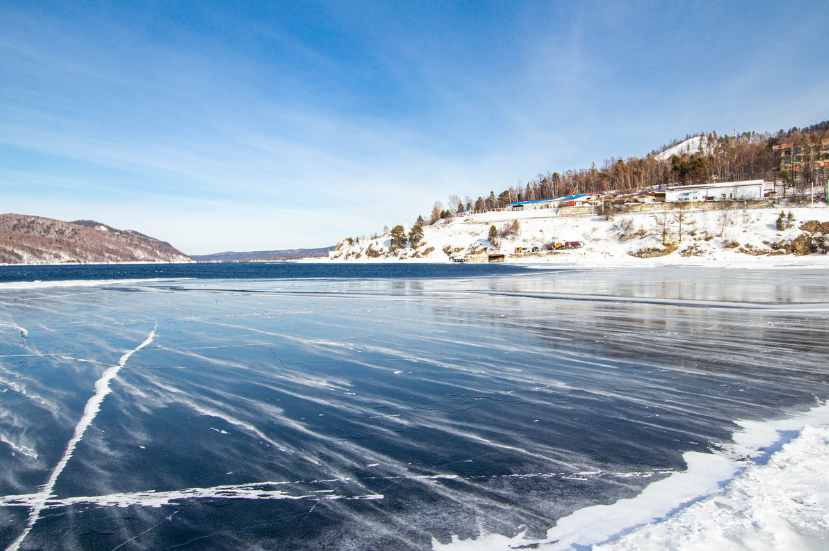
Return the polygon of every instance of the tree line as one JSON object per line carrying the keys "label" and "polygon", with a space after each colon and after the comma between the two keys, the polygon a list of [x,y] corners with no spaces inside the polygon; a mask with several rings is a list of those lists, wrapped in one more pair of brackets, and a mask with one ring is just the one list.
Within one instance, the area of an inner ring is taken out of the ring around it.
{"label": "tree line", "polygon": [[[772,133],[745,132],[733,135],[719,135],[715,132],[688,135],[686,139],[699,137],[700,150],[674,154],[668,157],[665,152],[682,141],[677,140],[662,146],[661,152],[653,151],[645,157],[607,158],[600,167],[594,163],[587,168],[541,173],[525,184],[519,182],[496,195],[494,191],[477,198],[449,195],[446,207],[439,201],[435,202],[428,221],[419,216],[418,224],[431,224],[467,211],[482,212],[502,208],[515,202],[549,199],[567,195],[586,194],[601,194],[613,191],[621,194],[638,192],[653,188],[711,182],[723,182],[756,179],[767,179],[782,183],[784,192],[788,187],[826,181],[825,169],[815,167],[814,161],[822,154],[821,139],[829,139],[829,120],[803,128],[793,128]],[[802,149],[802,169],[793,174],[779,170],[782,151],[773,146],[791,144]]]}

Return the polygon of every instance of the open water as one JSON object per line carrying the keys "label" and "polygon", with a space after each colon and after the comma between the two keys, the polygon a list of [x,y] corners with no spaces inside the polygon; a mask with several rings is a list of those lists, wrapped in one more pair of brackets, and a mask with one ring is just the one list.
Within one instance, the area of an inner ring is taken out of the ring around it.
{"label": "open water", "polygon": [[534,269],[511,266],[415,265],[221,264],[217,265],[18,267],[0,269],[0,380],[0,549],[429,549],[456,536],[466,540],[490,533],[541,539],[557,520],[582,508],[636,496],[649,484],[685,467],[683,452],[725,453],[738,419],[772,419],[808,409],[829,396],[826,336],[829,331],[829,279],[821,269],[732,270],[708,268],[599,269]]}

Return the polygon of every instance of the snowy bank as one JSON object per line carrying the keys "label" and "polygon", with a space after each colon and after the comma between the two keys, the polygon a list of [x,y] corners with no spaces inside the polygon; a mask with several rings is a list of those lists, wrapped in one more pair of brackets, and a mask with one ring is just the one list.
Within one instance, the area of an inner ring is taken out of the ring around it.
{"label": "snowy bank", "polygon": [[756,550],[823,550],[829,548],[829,447],[829,427],[816,427],[806,426],[797,438],[772,456],[767,465],[749,465],[741,476],[728,484],[722,492],[698,502],[663,522],[641,528],[613,543],[595,547],[594,550],[706,550],[710,549],[727,550],[749,549]]}
{"label": "snowy bank", "polygon": [[588,507],[559,520],[542,541],[528,541],[520,534],[513,538],[495,534],[485,534],[474,540],[454,540],[445,546],[434,540],[432,549],[453,551],[503,550],[521,548],[540,548],[554,550],[590,549],[607,551],[650,550],[826,549],[829,544],[829,405],[821,405],[806,414],[789,419],[768,422],[738,421],[743,430],[735,434],[733,446],[716,454],[684,453],[688,468],[650,485],[638,497],[620,500],[613,504]]}
{"label": "snowy bank", "polygon": [[[809,251],[826,250],[829,244],[828,226],[805,226],[806,221],[829,223],[829,208],[824,204],[816,207],[710,210],[692,209],[681,211],[664,211],[622,214],[610,220],[598,215],[557,216],[554,209],[536,211],[492,212],[456,218],[423,228],[423,239],[415,246],[393,249],[389,234],[372,239],[350,239],[342,242],[330,255],[330,262],[444,262],[482,252],[500,252],[506,254],[506,262],[573,264],[593,266],[696,265],[700,264],[761,266],[782,265],[829,265],[829,255]],[[578,240],[584,243],[583,248],[555,251],[555,244]],[[491,226],[504,235],[495,246],[488,239]],[[777,223],[781,210],[785,210],[787,228],[778,231]],[[509,231],[518,221],[514,233]]]}

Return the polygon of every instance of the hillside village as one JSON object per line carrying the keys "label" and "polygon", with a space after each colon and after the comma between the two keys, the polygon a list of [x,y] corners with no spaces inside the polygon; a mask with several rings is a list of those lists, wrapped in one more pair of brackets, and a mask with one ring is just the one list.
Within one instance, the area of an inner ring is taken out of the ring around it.
{"label": "hillside village", "polygon": [[617,264],[627,262],[694,262],[820,256],[825,263],[829,241],[829,212],[826,189],[829,176],[829,121],[809,127],[771,134],[746,133],[739,135],[700,134],[670,144],[644,158],[608,159],[603,166],[543,175],[528,183],[476,200],[450,195],[450,210],[437,201],[427,222],[422,216],[411,226],[401,225],[369,238],[347,238],[328,254],[331,261],[522,262],[596,262]]}
{"label": "hillside village", "polygon": [[811,262],[829,262],[829,209],[825,201],[825,188],[818,188],[812,196],[775,199],[775,183],[761,180],[681,186],[629,194],[573,195],[544,200],[518,202],[484,212],[465,212],[420,226],[399,226],[381,236],[344,240],[328,255],[331,261],[385,262],[392,261],[425,262],[564,262],[611,264],[730,262],[762,262],[772,258],[788,256],[787,262],[804,262],[804,258],[812,257]]}

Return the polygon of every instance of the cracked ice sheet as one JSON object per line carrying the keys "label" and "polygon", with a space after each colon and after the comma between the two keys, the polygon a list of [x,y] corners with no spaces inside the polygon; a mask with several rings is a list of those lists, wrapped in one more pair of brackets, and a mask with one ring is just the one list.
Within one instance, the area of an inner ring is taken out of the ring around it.
{"label": "cracked ice sheet", "polygon": [[[9,322],[28,329],[29,356],[0,359],[8,374],[27,378],[65,414],[51,420],[5,401],[11,390],[0,396],[40,463],[18,454],[0,467],[7,499],[35,493],[56,463],[101,372],[146,337],[148,318],[159,322],[154,341],[131,357],[112,383],[110,392],[54,487],[54,508],[45,509],[22,548],[113,548],[137,536],[137,545],[159,548],[193,540],[219,549],[279,542],[288,546],[371,546],[389,549],[423,549],[456,535],[469,542],[487,532],[540,539],[560,520],[584,508],[638,496],[647,485],[686,468],[686,454],[719,449],[726,455],[736,419],[761,419],[808,408],[816,397],[825,399],[825,312],[792,312],[792,305],[819,305],[822,274],[800,270],[794,285],[790,274],[702,271],[696,279],[686,270],[575,272],[461,280],[161,282],[100,290],[81,297],[64,288],[3,303]],[[83,502],[84,496],[164,494],[275,481],[292,482],[290,496],[313,495],[321,479],[332,496],[383,495],[377,500],[212,499],[197,493],[156,507],[135,502],[126,508]],[[20,531],[19,506],[4,507],[0,541],[11,542]],[[560,294],[669,299],[672,303],[572,301]],[[706,310],[698,301],[734,301],[736,296],[765,306]],[[54,351],[99,364],[55,359]],[[19,348],[21,336],[10,330],[5,338]],[[59,542],[47,537],[56,530],[68,535]],[[8,435],[6,418],[0,416],[0,431]],[[743,287],[761,283],[753,295]]]}

